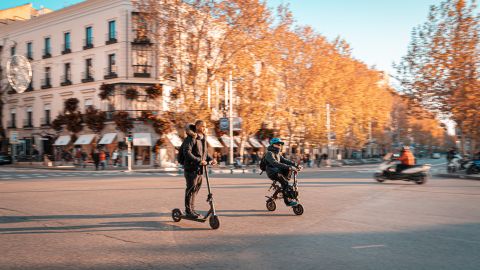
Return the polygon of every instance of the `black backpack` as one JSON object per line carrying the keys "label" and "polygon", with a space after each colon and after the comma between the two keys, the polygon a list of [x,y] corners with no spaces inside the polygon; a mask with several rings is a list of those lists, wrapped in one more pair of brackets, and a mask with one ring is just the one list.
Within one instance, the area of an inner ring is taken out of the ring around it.
{"label": "black backpack", "polygon": [[184,165],[185,161],[184,149],[186,146],[186,142],[188,137],[184,139],[181,146],[180,146],[178,155],[177,160],[179,164]]}
{"label": "black backpack", "polygon": [[266,171],[267,166],[266,155],[267,152],[266,151],[260,161],[259,165],[260,169],[261,170],[260,175],[265,171]]}

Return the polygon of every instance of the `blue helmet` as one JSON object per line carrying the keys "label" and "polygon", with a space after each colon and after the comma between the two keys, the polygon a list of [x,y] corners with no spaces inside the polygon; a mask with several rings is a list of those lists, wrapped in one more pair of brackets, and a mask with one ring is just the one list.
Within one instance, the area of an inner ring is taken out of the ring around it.
{"label": "blue helmet", "polygon": [[272,138],[270,141],[270,145],[279,144],[284,145],[284,141],[283,143],[280,138]]}

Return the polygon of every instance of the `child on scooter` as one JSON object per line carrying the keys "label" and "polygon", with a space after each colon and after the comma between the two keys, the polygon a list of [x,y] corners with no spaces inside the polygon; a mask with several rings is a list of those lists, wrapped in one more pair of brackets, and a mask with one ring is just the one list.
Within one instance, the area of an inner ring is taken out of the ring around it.
{"label": "child on scooter", "polygon": [[296,206],[298,202],[290,200],[289,192],[290,188],[288,181],[289,179],[289,172],[301,169],[301,167],[297,164],[285,158],[281,154],[281,148],[284,144],[280,138],[274,138],[270,140],[270,146],[268,147],[264,157],[266,162],[266,169],[267,175],[271,180],[278,181],[282,187],[283,198],[286,205],[289,206]]}

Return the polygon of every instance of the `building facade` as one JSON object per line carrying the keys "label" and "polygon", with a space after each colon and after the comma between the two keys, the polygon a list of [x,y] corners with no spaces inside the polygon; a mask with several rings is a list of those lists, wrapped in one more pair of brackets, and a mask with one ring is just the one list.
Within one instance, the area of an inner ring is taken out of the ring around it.
{"label": "building facade", "polygon": [[[26,20],[0,25],[0,63],[3,89],[2,126],[8,140],[13,136],[19,139],[15,149],[18,156],[28,156],[38,151],[39,155],[54,155],[68,147],[86,147],[85,151],[92,151],[87,145],[100,143],[105,134],[116,134],[112,140],[103,140],[110,142],[110,150],[118,147],[126,135],[116,129],[114,124],[110,121],[102,132],[88,139],[93,133],[85,127],[77,136],[78,141],[67,140],[72,134],[65,130],[60,133],[55,132],[51,126],[53,119],[63,112],[64,101],[70,98],[78,98],[81,113],[91,106],[106,112],[108,120],[117,111],[127,111],[133,119],[144,111],[159,113],[165,109],[165,100],[173,85],[173,81],[165,80],[156,67],[152,41],[139,13],[135,9],[130,0],[115,0],[109,1],[89,0],[66,8]],[[23,93],[16,93],[7,83],[5,71],[6,62],[14,55],[23,55],[30,60],[33,75],[30,87]],[[131,131],[137,143],[136,155],[141,164],[151,165],[153,161],[151,148],[159,138],[148,125],[137,122]],[[138,89],[141,95],[144,88],[158,84],[163,87],[162,96],[154,101],[140,98],[134,101],[125,98],[125,90],[133,87]],[[109,100],[101,100],[98,96],[102,83],[115,86],[115,94]]]}

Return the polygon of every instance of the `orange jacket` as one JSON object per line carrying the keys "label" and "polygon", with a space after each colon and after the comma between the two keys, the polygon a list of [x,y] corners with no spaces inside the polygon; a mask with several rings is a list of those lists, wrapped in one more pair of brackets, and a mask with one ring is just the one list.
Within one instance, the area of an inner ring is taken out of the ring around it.
{"label": "orange jacket", "polygon": [[407,165],[415,165],[415,158],[413,154],[408,150],[404,150],[401,155],[398,159],[402,164]]}

